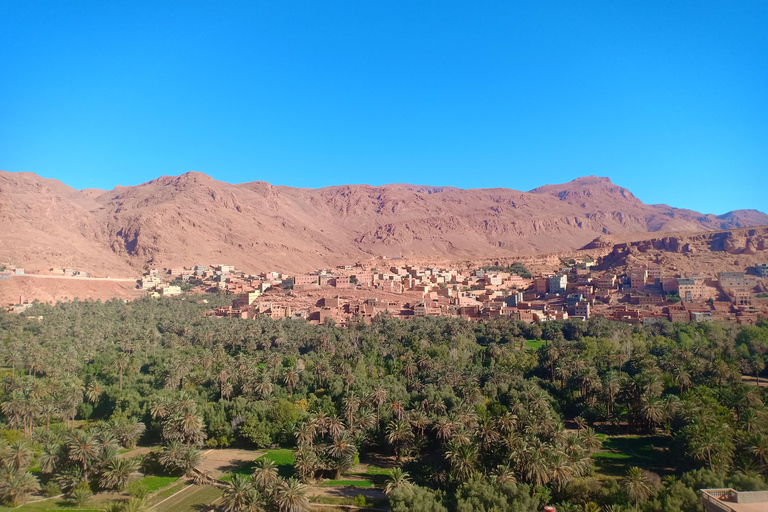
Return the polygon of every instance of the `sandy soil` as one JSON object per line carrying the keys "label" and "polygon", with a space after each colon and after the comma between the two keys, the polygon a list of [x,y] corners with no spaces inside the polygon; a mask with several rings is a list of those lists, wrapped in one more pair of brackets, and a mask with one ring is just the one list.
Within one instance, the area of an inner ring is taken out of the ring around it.
{"label": "sandy soil", "polygon": [[262,451],[235,449],[214,449],[204,452],[203,456],[203,460],[199,468],[201,471],[206,472],[213,478],[217,478],[236,469],[245,463],[253,461],[265,453]]}

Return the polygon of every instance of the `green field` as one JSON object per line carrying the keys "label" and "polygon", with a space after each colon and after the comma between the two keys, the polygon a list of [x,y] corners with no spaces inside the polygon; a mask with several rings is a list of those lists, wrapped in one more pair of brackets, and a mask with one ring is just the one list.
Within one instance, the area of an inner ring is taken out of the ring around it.
{"label": "green field", "polygon": [[[276,449],[269,450],[257,460],[264,458],[272,460],[278,466],[278,475],[285,478],[293,477],[294,471],[294,464],[295,460],[292,449]],[[243,464],[228,474],[222,477],[221,480],[226,482],[230,481],[233,474],[252,475],[256,465],[254,460]]]}
{"label": "green field", "polygon": [[624,476],[629,467],[635,466],[655,472],[661,475],[670,473],[670,467],[675,465],[669,459],[668,449],[670,438],[662,436],[608,436],[603,442],[602,451],[593,454],[597,472],[605,476]]}
{"label": "green field", "polygon": [[277,449],[275,450],[267,450],[265,455],[259,458],[266,458],[272,460],[278,467],[278,473],[280,477],[288,478],[294,475],[294,466],[295,460],[293,451],[289,449]]}
{"label": "green field", "polygon": [[546,341],[540,340],[528,340],[526,343],[526,349],[536,350],[542,346],[546,344]]}
{"label": "green field", "polygon": [[147,476],[141,479],[141,483],[147,488],[150,493],[166,487],[179,480],[179,477],[175,476]]}

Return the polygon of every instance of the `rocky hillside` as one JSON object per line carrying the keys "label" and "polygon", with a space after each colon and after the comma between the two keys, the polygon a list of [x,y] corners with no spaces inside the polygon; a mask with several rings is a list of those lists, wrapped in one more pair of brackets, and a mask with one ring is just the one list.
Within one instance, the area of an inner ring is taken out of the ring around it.
{"label": "rocky hillside", "polygon": [[712,232],[686,233],[675,233],[668,236],[647,238],[618,242],[615,237],[609,236],[598,237],[581,249],[588,251],[602,249],[606,254],[599,259],[598,269],[617,269],[648,263],[660,264],[665,269],[682,273],[699,273],[711,275],[721,271],[741,271],[758,263],[768,262],[768,227],[760,226],[753,228],[743,228]]}
{"label": "rocky hillside", "polygon": [[30,269],[71,266],[100,275],[132,275],[149,266],[174,266],[198,263],[229,263],[251,271],[270,269],[300,271],[383,256],[462,258],[506,257],[572,250],[582,247],[597,236],[660,232],[705,231],[768,224],[767,214],[742,210],[716,216],[659,205],[646,205],[607,178],[584,177],[562,185],[548,185],[526,192],[503,189],[463,189],[396,184],[377,187],[362,185],[307,189],[273,186],[262,181],[231,185],[194,172],[175,177],[164,177],[133,187],[118,187],[112,191],[76,190],[33,174],[0,172],[0,221],[4,227],[0,247],[0,262],[14,263]]}

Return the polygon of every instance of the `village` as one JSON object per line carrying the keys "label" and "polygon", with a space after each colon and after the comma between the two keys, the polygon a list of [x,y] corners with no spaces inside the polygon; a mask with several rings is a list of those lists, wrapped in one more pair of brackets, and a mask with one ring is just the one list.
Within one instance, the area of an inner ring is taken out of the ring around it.
{"label": "village", "polygon": [[716,275],[666,275],[660,265],[644,265],[632,268],[623,274],[596,271],[588,257],[585,261],[571,260],[551,274],[534,276],[523,266],[478,268],[472,271],[395,264],[384,261],[376,267],[366,268],[360,264],[296,275],[269,272],[251,276],[227,265],[152,270],[140,280],[140,287],[154,296],[181,295],[183,287],[191,293],[216,292],[234,295],[232,306],[210,310],[207,315],[228,318],[251,318],[264,315],[273,319],[302,318],[315,325],[332,321],[340,327],[355,322],[369,322],[379,313],[402,319],[429,316],[446,316],[477,320],[506,317],[528,323],[600,317],[632,324],[648,325],[664,319],[673,322],[723,321],[751,325],[768,312],[768,294],[764,293],[768,276],[768,264],[762,263],[739,272],[721,272]]}

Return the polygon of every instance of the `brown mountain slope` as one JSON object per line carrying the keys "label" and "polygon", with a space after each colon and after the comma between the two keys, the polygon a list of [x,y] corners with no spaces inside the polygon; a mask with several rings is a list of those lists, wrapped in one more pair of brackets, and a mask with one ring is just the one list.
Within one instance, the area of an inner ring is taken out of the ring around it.
{"label": "brown mountain slope", "polygon": [[315,189],[299,189],[258,182],[228,184],[194,172],[175,177],[165,176],[134,187],[119,187],[111,191],[77,191],[57,182],[32,175],[0,172],[0,219],[7,228],[0,237],[0,262],[11,262],[34,269],[71,266],[102,275],[128,275],[148,266],[175,266],[196,263],[229,263],[248,270],[274,269],[300,271],[366,259],[374,256],[447,257],[500,257],[577,249],[602,234],[645,233],[652,231],[695,231],[721,229],[728,226],[768,224],[768,216],[756,211],[737,211],[718,217],[661,205],[646,205],[607,178],[584,177],[562,185],[548,185],[526,192],[503,189],[463,189],[398,184],[382,186],[353,185]]}

